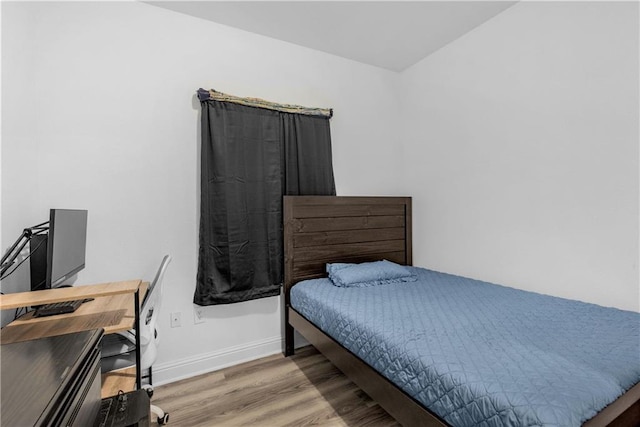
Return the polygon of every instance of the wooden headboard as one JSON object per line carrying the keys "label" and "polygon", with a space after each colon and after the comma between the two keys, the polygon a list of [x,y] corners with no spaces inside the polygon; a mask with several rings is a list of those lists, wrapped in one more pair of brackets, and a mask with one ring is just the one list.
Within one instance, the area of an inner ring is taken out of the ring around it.
{"label": "wooden headboard", "polygon": [[324,264],[332,262],[365,262],[385,259],[404,265],[412,265],[412,244],[411,197],[362,197],[340,196],[285,196],[283,212],[284,220],[284,252],[285,266],[284,277],[285,295],[288,295],[290,287],[302,280],[326,276]]}

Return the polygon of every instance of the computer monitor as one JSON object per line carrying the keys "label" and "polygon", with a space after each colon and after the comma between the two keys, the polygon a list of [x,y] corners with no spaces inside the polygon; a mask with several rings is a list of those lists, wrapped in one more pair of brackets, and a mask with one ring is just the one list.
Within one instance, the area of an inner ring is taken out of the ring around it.
{"label": "computer monitor", "polygon": [[72,276],[85,267],[86,241],[88,210],[51,209],[50,214],[48,235],[34,236],[30,243],[32,249],[31,258],[31,290],[47,289],[61,285]]}

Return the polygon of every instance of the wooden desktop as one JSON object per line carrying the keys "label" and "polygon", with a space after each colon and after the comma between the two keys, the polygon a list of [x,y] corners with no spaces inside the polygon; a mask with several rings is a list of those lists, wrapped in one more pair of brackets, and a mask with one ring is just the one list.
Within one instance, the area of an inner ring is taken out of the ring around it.
{"label": "wooden desktop", "polygon": [[[0,295],[0,310],[10,309],[66,301],[93,298],[93,300],[83,303],[75,312],[45,317],[36,317],[30,312],[11,322],[0,331],[0,343],[5,344],[100,328],[107,334],[136,329],[136,318],[135,301],[140,305],[149,283],[138,280],[130,281],[112,282],[100,284]],[[141,386],[140,370],[135,367],[108,373],[102,376],[102,398],[117,394],[118,390],[129,391]]]}

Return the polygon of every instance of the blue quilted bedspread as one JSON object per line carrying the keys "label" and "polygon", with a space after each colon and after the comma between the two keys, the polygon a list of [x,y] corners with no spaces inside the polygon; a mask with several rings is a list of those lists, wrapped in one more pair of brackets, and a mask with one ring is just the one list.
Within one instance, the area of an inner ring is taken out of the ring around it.
{"label": "blue quilted bedspread", "polygon": [[300,313],[405,391],[453,426],[579,426],[640,381],[640,314],[559,298],[542,295],[414,267],[419,278],[415,282],[359,288],[338,288],[327,279],[308,280],[293,286],[290,303]]}

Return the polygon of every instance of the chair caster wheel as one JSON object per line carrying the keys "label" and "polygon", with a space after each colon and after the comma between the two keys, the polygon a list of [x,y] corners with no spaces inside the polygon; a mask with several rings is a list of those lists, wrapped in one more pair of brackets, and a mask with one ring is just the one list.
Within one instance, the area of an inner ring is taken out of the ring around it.
{"label": "chair caster wheel", "polygon": [[149,398],[151,399],[154,393],[154,389],[152,388],[146,388],[145,391],[146,391]]}
{"label": "chair caster wheel", "polygon": [[158,417],[157,420],[158,424],[163,425],[167,424],[169,419],[169,414],[167,413],[165,413],[163,417]]}

